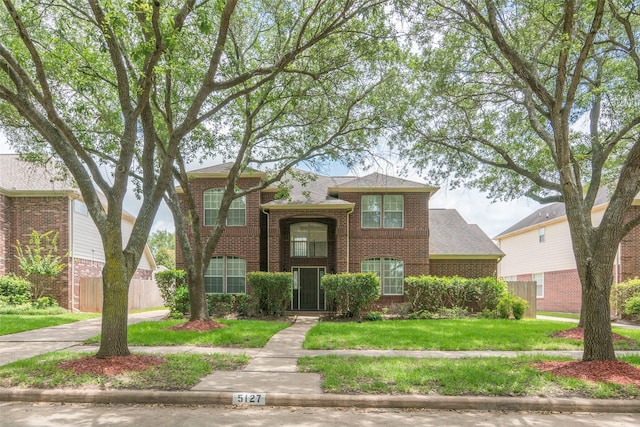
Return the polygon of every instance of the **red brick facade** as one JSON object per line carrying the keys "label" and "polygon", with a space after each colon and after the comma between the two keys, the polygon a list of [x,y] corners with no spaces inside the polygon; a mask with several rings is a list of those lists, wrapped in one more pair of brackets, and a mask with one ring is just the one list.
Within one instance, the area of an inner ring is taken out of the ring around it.
{"label": "red brick facade", "polygon": [[469,278],[496,277],[497,269],[497,259],[431,259],[429,269],[431,275],[444,277],[459,276]]}
{"label": "red brick facade", "polygon": [[11,235],[10,222],[8,221],[10,200],[7,196],[0,194],[0,275],[5,275],[9,271],[6,264],[8,258],[11,245]]}
{"label": "red brick facade", "polygon": [[[581,285],[577,270],[573,269],[560,271],[544,272],[543,296],[537,298],[537,310],[546,311],[570,313],[580,313],[581,305]],[[528,281],[533,280],[532,274],[517,275],[517,281]]]}
{"label": "red brick facade", "polygon": [[[618,282],[619,282],[640,277],[640,226],[637,226],[623,238],[620,244],[619,255],[620,262],[619,267],[619,271],[617,272]],[[632,206],[629,213],[627,215],[627,219],[629,219],[640,214],[640,206]]]}
{"label": "red brick facade", "polygon": [[16,246],[18,239],[23,245],[28,243],[30,235],[34,230],[40,233],[51,231],[58,232],[58,253],[67,265],[56,279],[50,280],[46,287],[46,295],[51,296],[57,300],[60,306],[67,308],[71,308],[71,289],[68,285],[70,276],[69,266],[69,259],[65,256],[69,249],[69,198],[65,196],[43,197],[5,197],[4,222],[5,229],[9,229],[5,239],[4,258],[4,274],[11,272],[21,275],[16,257]]}

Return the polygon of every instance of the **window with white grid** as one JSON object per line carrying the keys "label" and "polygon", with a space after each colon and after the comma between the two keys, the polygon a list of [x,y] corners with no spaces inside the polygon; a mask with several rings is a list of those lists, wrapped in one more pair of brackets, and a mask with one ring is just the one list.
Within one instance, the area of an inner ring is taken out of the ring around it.
{"label": "window with white grid", "polygon": [[[214,226],[217,220],[224,193],[224,189],[210,189],[205,191],[203,196],[204,212],[204,226]],[[246,225],[246,200],[244,196],[232,200],[227,216],[226,225],[229,226],[242,226]]]}
{"label": "window with white grid", "polygon": [[402,295],[404,291],[403,289],[404,277],[404,264],[402,260],[389,258],[372,258],[361,261],[361,272],[373,272],[380,277],[382,292],[383,295]]}
{"label": "window with white grid", "polygon": [[212,257],[205,275],[205,289],[207,293],[246,293],[246,261],[241,258],[228,256]]}

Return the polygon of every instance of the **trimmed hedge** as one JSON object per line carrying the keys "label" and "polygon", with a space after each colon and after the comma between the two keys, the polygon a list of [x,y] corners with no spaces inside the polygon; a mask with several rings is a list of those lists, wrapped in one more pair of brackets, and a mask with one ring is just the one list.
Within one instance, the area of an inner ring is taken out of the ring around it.
{"label": "trimmed hedge", "polygon": [[237,312],[239,315],[248,317],[256,314],[256,303],[252,295],[250,295],[243,293],[237,294],[207,294],[207,302],[208,314],[212,317],[219,317],[229,315]]}
{"label": "trimmed hedge", "polygon": [[189,310],[188,291],[186,281],[186,272],[182,270],[166,270],[155,273],[155,279],[166,307],[169,308],[172,317],[177,317],[185,315]]}
{"label": "trimmed hedge", "polygon": [[284,315],[286,310],[290,307],[293,289],[293,273],[288,273],[252,272],[247,274],[247,282],[252,286],[252,294],[257,301],[258,309],[264,314],[280,316]]}
{"label": "trimmed hedge", "polygon": [[611,295],[611,304],[614,311],[624,320],[638,320],[640,317],[640,313],[636,314],[634,309],[626,306],[635,306],[635,303],[629,301],[640,297],[640,279],[632,279],[612,286]]}
{"label": "trimmed hedge", "polygon": [[325,292],[327,300],[333,302],[336,308],[336,312],[347,317],[359,317],[361,312],[371,307],[376,300],[379,299],[381,290],[379,277],[372,273],[345,273],[341,274],[329,274],[322,276],[321,285]]}
{"label": "trimmed hedge", "polygon": [[423,312],[436,313],[443,308],[447,309],[462,308],[473,312],[492,311],[496,309],[501,298],[507,291],[507,284],[492,277],[472,279],[457,277],[416,276],[405,278],[405,293],[412,313]]}
{"label": "trimmed hedge", "polygon": [[5,304],[18,306],[30,303],[32,295],[31,290],[32,285],[28,280],[18,277],[10,273],[9,275],[0,277],[0,301],[5,303]]}

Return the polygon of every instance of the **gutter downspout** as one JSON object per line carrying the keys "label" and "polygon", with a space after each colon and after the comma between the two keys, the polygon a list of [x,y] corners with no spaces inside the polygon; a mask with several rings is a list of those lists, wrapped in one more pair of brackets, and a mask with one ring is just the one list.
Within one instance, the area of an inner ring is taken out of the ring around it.
{"label": "gutter downspout", "polygon": [[74,234],[73,230],[74,226],[74,205],[75,201],[69,197],[69,243],[70,249],[69,253],[70,263],[69,261],[70,266],[71,298],[71,302],[70,306],[72,312],[79,311],[75,303],[75,269],[74,246]]}
{"label": "gutter downspout", "polygon": [[262,213],[266,214],[267,220],[266,234],[267,244],[266,248],[267,264],[267,272],[269,272],[270,268],[270,259],[269,255],[270,237],[269,233],[270,223],[270,217],[268,211],[265,210],[265,208],[261,208]]}
{"label": "gutter downspout", "polygon": [[350,216],[353,212],[354,211],[354,207],[352,207],[347,213],[347,221],[346,225],[347,229],[346,254],[346,258],[347,264],[346,269],[346,273],[350,273]]}

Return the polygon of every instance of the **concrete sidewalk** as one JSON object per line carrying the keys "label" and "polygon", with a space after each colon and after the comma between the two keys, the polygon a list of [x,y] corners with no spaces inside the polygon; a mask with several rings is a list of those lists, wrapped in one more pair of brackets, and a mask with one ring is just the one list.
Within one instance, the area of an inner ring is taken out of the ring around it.
{"label": "concrete sidewalk", "polygon": [[[20,359],[24,359],[50,352],[82,346],[83,341],[101,333],[101,317],[97,318],[44,328],[8,335],[0,336],[0,366]],[[130,314],[128,320],[129,324],[150,320],[158,320],[166,317],[169,312],[165,310],[152,311]]]}
{"label": "concrete sidewalk", "polygon": [[[514,357],[524,354],[539,354],[560,355],[578,358],[582,357],[582,351],[545,351],[519,352],[497,351],[416,351],[364,350],[303,350],[302,345],[306,334],[318,321],[318,317],[297,317],[293,325],[275,334],[263,349],[197,347],[193,346],[153,347],[129,347],[132,352],[159,353],[223,353],[246,354],[251,357],[251,362],[241,371],[226,372],[220,371],[205,377],[189,391],[173,392],[144,391],[62,390],[0,389],[0,401],[37,401],[81,403],[182,404],[211,405],[232,405],[238,393],[256,394],[261,393],[269,406],[296,406],[418,408],[438,409],[585,412],[640,412],[640,400],[520,398],[426,396],[350,395],[324,394],[321,390],[321,375],[296,372],[299,357],[326,355],[404,356],[417,358],[440,357],[460,358],[465,357]],[[83,346],[82,341],[100,332],[100,318],[0,337],[0,365],[19,359],[62,349],[84,351],[91,347]],[[166,318],[166,311],[132,314],[128,323]],[[617,355],[640,354],[640,351],[619,351]]]}

